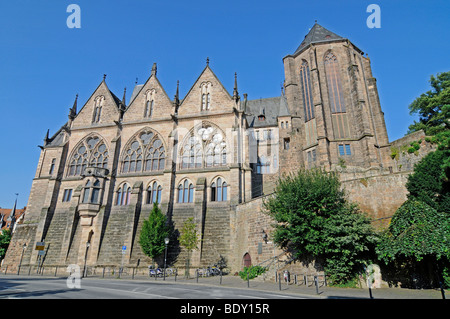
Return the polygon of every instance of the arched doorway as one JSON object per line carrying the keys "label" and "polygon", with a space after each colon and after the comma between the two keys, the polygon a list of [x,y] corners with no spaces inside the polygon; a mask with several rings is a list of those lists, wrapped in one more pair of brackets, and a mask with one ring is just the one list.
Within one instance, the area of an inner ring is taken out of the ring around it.
{"label": "arched doorway", "polygon": [[251,257],[249,253],[246,253],[243,257],[243,261],[244,267],[250,267],[252,264]]}

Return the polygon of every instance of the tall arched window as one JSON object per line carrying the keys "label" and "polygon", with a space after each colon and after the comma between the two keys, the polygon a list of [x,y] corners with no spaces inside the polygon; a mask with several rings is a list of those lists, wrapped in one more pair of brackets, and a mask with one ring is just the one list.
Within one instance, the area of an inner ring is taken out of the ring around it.
{"label": "tall arched window", "polygon": [[105,97],[103,96],[98,96],[94,101],[94,108],[92,121],[93,123],[97,123],[100,121],[102,108],[104,103]]}
{"label": "tall arched window", "polygon": [[314,118],[314,107],[312,93],[312,87],[310,77],[310,70],[307,61],[303,61],[300,68],[300,78],[301,82],[302,94],[304,105],[305,118],[305,122],[307,122],[313,118]]}
{"label": "tall arched window", "polygon": [[201,123],[203,124],[194,128],[187,137],[181,149],[181,168],[185,169],[192,168],[197,168],[219,166],[223,166],[227,165],[227,146],[224,135],[218,128],[206,123]]}
{"label": "tall arched window", "polygon": [[131,197],[131,187],[126,183],[125,183],[119,187],[117,191],[116,198],[116,205],[120,205],[118,206],[125,205],[129,205]]}
{"label": "tall arched window", "polygon": [[161,203],[162,190],[162,186],[160,185],[155,181],[148,186],[147,191],[147,198],[146,202],[147,204],[158,203],[158,204]]}
{"label": "tall arched window", "polygon": [[145,94],[145,99],[144,116],[145,118],[149,118],[152,117],[154,109],[154,104],[156,92],[155,88],[150,90],[148,90]]}
{"label": "tall arched window", "polygon": [[148,118],[152,117],[153,113],[154,101],[152,100],[147,100],[146,103],[144,115],[144,117],[148,117]]}
{"label": "tall arched window", "polygon": [[122,172],[127,173],[149,171],[159,171],[164,170],[165,164],[165,149],[162,142],[157,135],[150,131],[145,131],[133,138],[126,148],[123,156],[122,167]]}
{"label": "tall arched window", "polygon": [[221,178],[219,176],[211,185],[211,201],[227,201],[228,199],[228,186],[226,182]]}
{"label": "tall arched window", "polygon": [[209,110],[211,107],[211,91],[212,83],[210,82],[204,82],[200,85],[201,93],[201,110]]}
{"label": "tall arched window", "polygon": [[99,136],[94,135],[90,136],[84,140],[77,146],[72,154],[69,164],[68,175],[71,176],[76,176],[84,174],[85,169],[89,166],[93,167],[106,168],[108,163],[109,153],[106,145]]}
{"label": "tall arched window", "polygon": [[177,202],[180,203],[191,203],[193,202],[194,188],[193,184],[188,180],[187,179],[183,181],[185,182],[180,183],[178,187],[178,195],[177,193],[178,198]]}
{"label": "tall arched window", "polygon": [[332,52],[328,52],[324,59],[327,81],[328,89],[328,93],[332,115],[333,130],[336,138],[342,138],[349,137],[350,131],[346,111],[346,109],[340,74],[340,70],[337,58]]}
{"label": "tall arched window", "polygon": [[304,107],[305,121],[305,129],[306,145],[310,145],[317,142],[317,134],[315,118],[312,91],[312,87],[310,74],[310,70],[307,61],[303,60],[300,69],[300,73],[301,87]]}

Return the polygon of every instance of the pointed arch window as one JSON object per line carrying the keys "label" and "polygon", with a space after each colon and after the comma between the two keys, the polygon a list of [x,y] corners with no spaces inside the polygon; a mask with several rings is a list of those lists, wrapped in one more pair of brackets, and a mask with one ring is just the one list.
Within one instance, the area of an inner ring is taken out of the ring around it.
{"label": "pointed arch window", "polygon": [[100,121],[102,108],[104,103],[105,97],[103,96],[98,96],[94,101],[94,110],[93,114],[92,123],[97,123]]}
{"label": "pointed arch window", "polygon": [[154,107],[154,103],[155,99],[156,91],[155,89],[151,89],[145,93],[145,100],[144,117],[147,118],[151,118],[153,115]]}
{"label": "pointed arch window", "polygon": [[132,140],[131,142],[124,152],[122,166],[122,173],[127,173],[151,171],[160,171],[165,169],[165,159],[166,157],[164,145],[157,135],[150,131],[144,131]]}
{"label": "pointed arch window", "polygon": [[116,205],[121,206],[130,204],[131,194],[131,187],[126,183],[125,183],[119,187],[116,193]]}
{"label": "pointed arch window", "polygon": [[186,169],[209,167],[223,166],[227,165],[227,146],[224,135],[218,128],[204,122],[203,124],[193,129],[186,139],[181,151],[181,168]]}
{"label": "pointed arch window", "polygon": [[211,91],[212,83],[210,82],[205,82],[200,85],[201,91],[201,111],[208,110],[211,108]]}
{"label": "pointed arch window", "polygon": [[158,204],[161,203],[162,190],[162,186],[160,185],[155,181],[148,186],[147,191],[147,198],[146,202],[147,204],[158,203]]}
{"label": "pointed arch window", "polygon": [[109,155],[107,146],[100,137],[94,135],[87,138],[80,143],[75,149],[69,162],[68,176],[76,176],[84,174],[85,169],[89,166],[94,167],[103,168],[107,168]]}
{"label": "pointed arch window", "polygon": [[342,138],[349,137],[350,133],[349,125],[346,112],[346,107],[344,97],[344,93],[342,87],[339,64],[336,56],[332,52],[328,52],[324,59],[327,82],[328,89],[328,93],[332,115],[332,121],[335,138]]}
{"label": "pointed arch window", "polygon": [[310,76],[310,71],[309,66],[307,61],[303,60],[300,69],[300,78],[301,82],[302,94],[304,105],[305,122],[307,122],[313,118],[314,118],[314,107],[312,93],[312,88]]}
{"label": "pointed arch window", "polygon": [[193,201],[194,191],[194,187],[192,183],[188,180],[187,179],[180,183],[178,187],[177,202],[180,203],[192,203]]}
{"label": "pointed arch window", "polygon": [[211,201],[227,201],[228,199],[228,186],[226,182],[220,177],[218,177],[211,185]]}

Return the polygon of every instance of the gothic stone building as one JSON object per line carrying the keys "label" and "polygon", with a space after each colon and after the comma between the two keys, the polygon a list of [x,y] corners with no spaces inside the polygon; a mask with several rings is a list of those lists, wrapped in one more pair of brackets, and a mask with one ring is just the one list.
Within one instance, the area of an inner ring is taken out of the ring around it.
{"label": "gothic stone building", "polygon": [[[285,82],[280,96],[253,100],[239,93],[236,76],[233,93],[228,93],[208,63],[183,99],[179,98],[178,87],[174,98],[170,98],[158,79],[155,63],[146,82],[135,87],[127,104],[125,92],[122,100],[109,90],[105,77],[80,110],[77,99],[70,110],[68,122],[55,134],[45,138],[33,182],[24,223],[17,230],[3,265],[17,266],[24,242],[29,246],[23,257],[23,265],[37,265],[38,251],[33,249],[36,242],[45,242],[44,266],[65,266],[72,264],[94,266],[147,265],[151,262],[141,251],[138,240],[143,221],[148,217],[154,202],[159,204],[177,232],[187,218],[193,217],[202,240],[193,257],[193,266],[204,266],[216,262],[223,255],[231,269],[240,270],[244,256],[261,254],[261,233],[270,231],[268,218],[260,213],[261,196],[271,193],[278,177],[302,167],[322,167],[326,169],[352,168],[352,174],[374,171],[378,174],[389,166],[388,137],[369,58],[349,40],[335,34],[316,23],[295,52],[284,57]],[[176,238],[172,238],[169,250],[172,265],[183,267],[186,253],[181,247],[174,245]],[[273,256],[272,248],[264,247],[263,251]]]}

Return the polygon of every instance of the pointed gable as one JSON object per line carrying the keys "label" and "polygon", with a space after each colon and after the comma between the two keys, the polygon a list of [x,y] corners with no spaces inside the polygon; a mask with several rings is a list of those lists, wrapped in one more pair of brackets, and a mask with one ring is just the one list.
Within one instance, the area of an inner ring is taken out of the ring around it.
{"label": "pointed gable", "polygon": [[136,85],[131,98],[130,103],[123,117],[123,122],[128,122],[159,119],[168,117],[173,113],[172,108],[172,103],[170,99],[156,76],[156,71],[154,71],[144,85]]}
{"label": "pointed gable", "polygon": [[207,65],[182,101],[178,111],[178,116],[184,116],[202,113],[217,113],[230,112],[235,106],[234,100],[208,65]]}
{"label": "pointed gable", "polygon": [[104,79],[103,80],[74,119],[72,124],[72,128],[79,127],[83,127],[91,125],[111,124],[118,120],[119,116],[120,99],[110,91]]}

